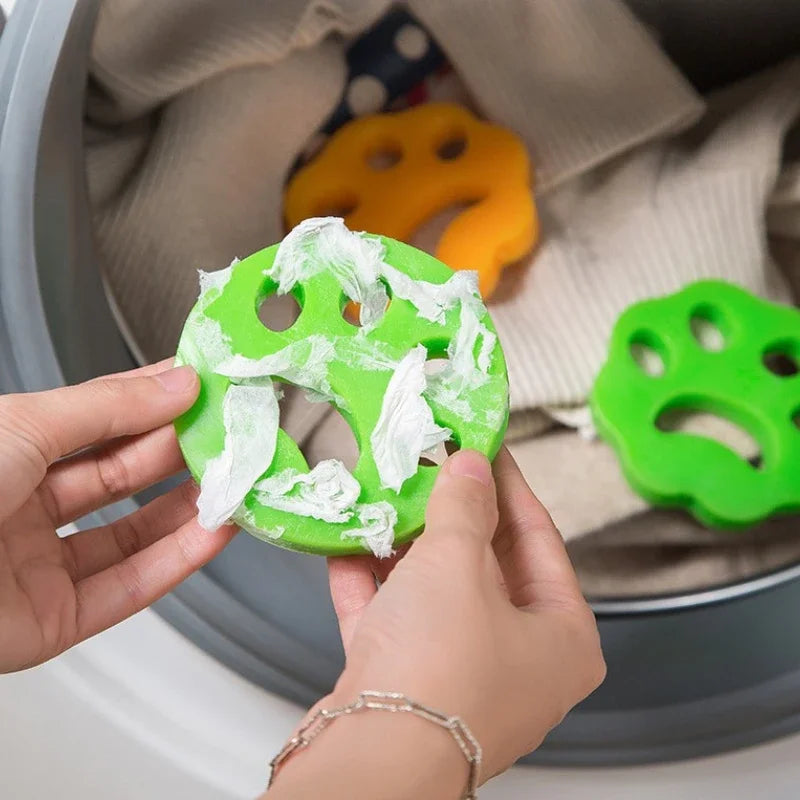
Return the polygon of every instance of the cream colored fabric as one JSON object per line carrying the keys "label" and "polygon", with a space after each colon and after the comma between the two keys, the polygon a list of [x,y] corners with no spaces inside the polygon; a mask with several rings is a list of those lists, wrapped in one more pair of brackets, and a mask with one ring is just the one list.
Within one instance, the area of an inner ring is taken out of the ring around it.
{"label": "cream colored fabric", "polygon": [[219,3],[214,0],[151,3],[144,0],[106,0],[102,6],[92,53],[93,88],[88,102],[87,172],[94,213],[97,249],[110,295],[132,350],[145,362],[173,353],[184,320],[197,296],[196,269],[213,270],[227,265],[235,255],[242,257],[282,238],[282,190],[287,173],[307,137],[322,124],[341,96],[346,76],[342,42],[330,34],[351,34],[369,24],[386,5],[384,1],[249,2]]}
{"label": "cream colored fabric", "polygon": [[[312,50],[298,52],[273,67],[248,67],[224,72],[181,94],[163,109],[145,155],[122,190],[95,211],[95,232],[98,251],[110,292],[130,330],[137,348],[146,360],[155,360],[174,351],[184,319],[197,297],[197,269],[212,270],[228,264],[234,256],[245,256],[282,237],[281,193],[284,176],[295,158],[297,143],[309,128],[320,124],[331,109],[345,75],[338,48],[326,44]],[[97,150],[89,149],[87,161],[91,176]],[[274,96],[289,89],[277,112]]]}
{"label": "cream colored fabric", "polygon": [[524,409],[510,415],[506,436],[506,441],[518,441],[538,436],[554,427],[554,421],[542,409]]}
{"label": "cream colored fabric", "polygon": [[800,561],[800,524],[796,518],[776,518],[749,532],[717,532],[704,529],[682,512],[649,511],[626,519],[568,545],[569,554],[580,577],[583,591],[591,598],[645,597],[700,590],[738,582]]}
{"label": "cream colored fabric", "polygon": [[623,519],[644,512],[648,506],[629,486],[621,471],[618,460],[609,446],[602,442],[586,440],[567,430],[560,431],[509,443],[509,448],[534,491],[547,508],[565,539],[569,541],[592,535],[599,529]]}
{"label": "cream colored fabric", "polygon": [[652,144],[538,198],[542,227],[542,244],[519,275],[512,295],[492,307],[492,314],[507,356],[514,408],[583,403],[606,356],[606,345],[615,320],[628,305],[644,298],[672,293],[693,280],[711,277],[726,278],[770,299],[788,301],[791,295],[769,256],[765,230],[765,210],[779,172],[782,138],[800,109],[800,59],[714,97],[704,120],[683,136]]}
{"label": "cream colored fabric", "polygon": [[[368,26],[389,6],[390,0],[228,0],[171,0],[157,4],[146,0],[101,0],[92,48],[90,69],[93,79],[104,91],[89,104],[88,115],[93,121],[113,124],[142,117],[183,93],[220,74],[243,68],[277,64],[295,52],[315,47],[332,34],[350,35]],[[271,111],[276,115],[285,101],[301,104],[302,98],[292,96],[292,82],[273,94]],[[210,127],[213,119],[205,120]]]}
{"label": "cream colored fabric", "polygon": [[432,31],[486,117],[519,133],[529,149],[536,174],[537,192],[547,190],[643,143],[685,127],[701,115],[703,103],[623,3],[607,0],[412,0],[408,3],[417,17]]}
{"label": "cream colored fabric", "polygon": [[[677,271],[688,267],[699,274],[726,275],[726,269],[739,269],[739,281],[762,293],[788,300],[791,296],[782,277],[784,272],[793,286],[799,286],[800,202],[796,167],[793,163],[778,176],[783,135],[800,110],[800,62],[795,61],[717,95],[709,101],[709,114],[697,135],[703,146],[678,160],[683,178],[673,190],[685,195],[687,206],[678,210],[670,203],[654,202],[648,214],[654,224],[656,215],[680,224],[669,241],[661,238],[668,254],[678,239],[694,236],[693,249],[707,248],[703,263],[675,260],[673,271],[653,269],[653,260],[643,259],[637,270],[624,249],[616,254],[629,271],[621,276],[612,264],[602,273],[621,288],[594,298],[596,310],[603,301],[618,301],[622,310],[625,292],[643,290],[643,282],[666,284],[680,279]],[[530,481],[569,541],[587,537],[604,546],[607,532],[602,529],[645,511],[648,505],[628,487],[613,451],[602,442],[582,440],[564,431],[515,442],[511,448]],[[707,419],[695,429],[731,445],[748,457],[756,454]],[[783,270],[777,270],[768,249],[765,226],[768,201],[770,229],[783,237],[772,245]],[[536,373],[536,360],[528,348],[520,351],[526,360],[526,377]],[[639,546],[653,541],[654,533],[650,526],[639,527]],[[494,313],[507,354],[513,348],[496,309]],[[587,390],[598,367],[585,360]],[[580,325],[592,299],[580,304],[581,314],[574,317],[574,325]],[[705,207],[699,202],[707,185],[721,194],[709,195]],[[635,161],[649,156],[645,153],[634,156],[617,169],[625,170]],[[660,165],[662,182],[670,174],[669,159]],[[570,351],[576,339],[570,337],[557,355]],[[538,261],[533,268],[535,275],[552,264]],[[673,153],[688,145],[682,140],[669,145]],[[607,188],[608,202],[625,194]],[[570,364],[580,364],[577,353],[567,357]],[[608,306],[609,324],[613,324],[614,310]],[[601,352],[596,355],[598,366],[606,356]],[[581,552],[587,552],[592,545],[586,541]],[[692,186],[700,186],[696,196],[691,195]],[[509,324],[509,328],[519,333],[520,327]],[[540,329],[540,341],[549,342]],[[630,224],[642,222],[637,214]],[[670,214],[680,213],[680,221]],[[605,232],[614,231],[610,223]],[[795,233],[795,240],[785,238]]]}
{"label": "cream colored fabric", "polygon": [[[92,85],[88,105],[87,170],[94,208],[98,249],[112,301],[132,349],[145,360],[159,359],[174,350],[182,323],[195,297],[194,269],[215,269],[280,238],[282,186],[292,162],[341,96],[345,74],[342,39],[359,33],[389,6],[388,0],[272,0],[268,2],[198,0],[152,3],[142,0],[103,0],[92,52]],[[699,99],[620,2],[587,3],[583,0],[501,0],[497,2],[412,2],[412,6],[453,58],[456,70],[484,113],[517,129],[532,146],[541,185],[556,184],[642,142],[690,123],[703,109]],[[524,46],[508,47],[511,35],[524,39]],[[495,52],[489,61],[483,47]],[[614,48],[602,40],[611,35]]]}
{"label": "cream colored fabric", "polygon": [[[561,429],[544,435],[509,442],[509,448],[538,497],[545,505],[567,541],[596,535],[597,530],[643,512],[650,506],[631,489],[623,474],[616,455],[609,445],[597,439],[585,439],[568,430]],[[682,430],[707,436],[724,444],[747,459],[757,456],[760,448],[747,434],[712,415],[694,415],[688,418],[677,418],[673,429],[678,436]],[[651,541],[651,532],[643,528],[641,536],[643,541]]]}

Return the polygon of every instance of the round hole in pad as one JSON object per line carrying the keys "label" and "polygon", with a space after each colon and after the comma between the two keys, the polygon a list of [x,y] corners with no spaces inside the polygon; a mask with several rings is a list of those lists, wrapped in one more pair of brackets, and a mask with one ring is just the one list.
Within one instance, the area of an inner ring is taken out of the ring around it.
{"label": "round hole in pad", "polygon": [[[177,362],[194,366],[201,378],[201,392],[193,408],[175,422],[179,441],[191,473],[202,487],[198,504],[200,523],[211,529],[229,518],[256,537],[290,549],[330,556],[371,552],[383,557],[419,533],[438,466],[419,466],[420,455],[449,440],[494,457],[502,441],[508,419],[508,382],[504,357],[488,312],[478,296],[476,273],[452,271],[430,255],[392,239],[348,231],[339,218],[315,218],[299,224],[282,243],[264,249],[225,270],[203,278],[201,296],[187,319],[178,349]],[[316,401],[333,403],[353,430],[361,454],[351,474],[336,458],[323,461],[311,470],[297,445],[279,426],[276,381],[289,382],[306,390]],[[271,331],[258,321],[257,308],[267,294],[289,292],[302,298],[300,318],[286,331]],[[359,303],[362,327],[351,326],[340,316],[343,302]],[[431,376],[424,366],[427,358],[447,352],[447,367]]]}

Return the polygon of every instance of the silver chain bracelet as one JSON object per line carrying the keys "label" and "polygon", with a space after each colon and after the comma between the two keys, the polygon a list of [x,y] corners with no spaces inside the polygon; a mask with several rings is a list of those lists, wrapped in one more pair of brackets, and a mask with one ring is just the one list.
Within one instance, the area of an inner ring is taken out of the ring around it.
{"label": "silver chain bracelet", "polygon": [[481,747],[465,723],[455,716],[448,716],[415,701],[400,693],[373,691],[362,691],[353,703],[333,709],[319,709],[286,744],[270,763],[271,772],[268,787],[272,786],[278,770],[286,760],[297,751],[308,746],[334,719],[366,710],[375,710],[411,713],[448,730],[458,745],[469,765],[469,772],[467,788],[462,800],[476,800],[479,775],[482,757]]}

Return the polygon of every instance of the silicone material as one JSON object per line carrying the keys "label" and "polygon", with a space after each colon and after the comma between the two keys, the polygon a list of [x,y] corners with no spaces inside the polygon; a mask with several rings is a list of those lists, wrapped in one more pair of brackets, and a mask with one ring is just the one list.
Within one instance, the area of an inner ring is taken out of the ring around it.
{"label": "silicone material", "polygon": [[[285,218],[290,229],[306,218],[330,214],[343,215],[349,229],[371,231],[407,241],[421,225],[452,205],[472,203],[450,222],[438,242],[435,256],[453,269],[476,269],[482,296],[487,299],[493,292],[503,267],[524,256],[534,246],[539,229],[531,188],[530,162],[523,143],[512,132],[482,121],[455,104],[431,103],[396,113],[367,116],[349,122],[333,135],[320,154],[290,180],[285,197]],[[448,144],[463,143],[463,152],[447,152]],[[374,160],[384,158],[383,167]]]}
{"label": "silicone material", "polygon": [[[272,265],[278,244],[253,254],[239,263],[221,293],[203,309],[199,303],[191,312],[178,348],[177,362],[193,365],[201,377],[201,392],[194,406],[176,421],[179,442],[192,475],[200,481],[207,461],[222,452],[225,434],[221,405],[230,380],[209,370],[190,323],[199,313],[218,321],[230,340],[232,351],[255,360],[313,334],[324,334],[333,341],[365,336],[362,331],[342,318],[345,297],[334,277],[328,271],[317,274],[294,292],[302,310],[294,325],[281,332],[268,330],[259,320],[256,312],[264,298],[276,290],[276,284],[263,273]],[[359,503],[387,500],[398,510],[398,521],[395,530],[395,546],[412,539],[422,529],[425,507],[439,467],[423,466],[405,482],[399,494],[381,488],[369,438],[377,420],[392,371],[373,371],[339,359],[330,362],[327,373],[334,394],[343,398],[348,407],[339,409],[353,430],[361,452],[353,474],[362,487]],[[252,490],[244,501],[250,515],[234,514],[234,521],[259,538],[287,548],[324,555],[358,554],[366,551],[357,538],[342,539],[342,531],[358,526],[356,522],[332,524],[259,505]],[[499,342],[493,353],[486,383],[469,392],[474,408],[495,410],[493,426],[487,425],[482,416],[467,422],[451,409],[429,401],[436,422],[451,429],[459,446],[480,451],[492,459],[501,445],[508,419],[508,383],[504,357]],[[446,357],[447,346],[459,328],[459,304],[448,311],[443,325],[420,318],[411,302],[395,297],[391,301],[380,323],[365,338],[384,343],[386,351],[398,360],[420,342],[428,349],[430,359]],[[416,279],[442,284],[453,276],[451,270],[431,256],[400,242],[385,238],[386,262]],[[263,478],[289,468],[308,473],[309,467],[297,445],[283,430],[279,430],[275,458]],[[480,322],[495,332],[487,312]],[[268,532],[283,528],[279,539],[270,538]]]}
{"label": "silicone material", "polygon": [[[749,526],[777,513],[800,511],[800,375],[795,371],[800,353],[800,311],[761,300],[740,288],[721,281],[701,281],[669,297],[637,303],[622,314],[613,331],[608,359],[598,376],[590,400],[598,432],[615,448],[626,476],[635,490],[654,504],[684,506],[706,525],[723,528]],[[682,409],[716,414],[745,429],[761,447],[761,459],[751,463],[720,442],[691,433],[660,430],[656,424],[663,413]],[[631,346],[643,347],[663,363],[663,375],[647,374],[634,357]],[[723,338],[717,351],[697,338],[697,322],[717,329]],[[769,360],[780,355],[785,369],[769,369]]]}

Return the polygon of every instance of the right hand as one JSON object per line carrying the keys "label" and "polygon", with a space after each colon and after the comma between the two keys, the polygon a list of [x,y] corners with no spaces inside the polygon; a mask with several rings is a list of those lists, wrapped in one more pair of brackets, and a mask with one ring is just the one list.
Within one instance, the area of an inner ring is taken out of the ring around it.
{"label": "right hand", "polygon": [[[386,563],[362,556],[330,559],[331,588],[347,657],[346,667],[332,695],[319,703],[323,707],[349,703],[364,689],[400,692],[445,713],[459,716],[468,725],[483,748],[482,782],[505,769],[521,756],[534,749],[571,708],[593,691],[604,680],[605,668],[594,616],[582,595],[562,539],[545,509],[533,495],[509,452],[504,448],[494,462],[494,481],[488,460],[476,452],[462,451],[449,458],[441,470],[428,505],[425,531],[402,556]],[[385,581],[377,591],[375,578]]]}

